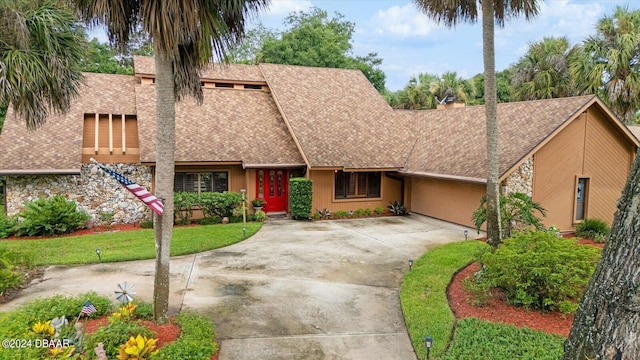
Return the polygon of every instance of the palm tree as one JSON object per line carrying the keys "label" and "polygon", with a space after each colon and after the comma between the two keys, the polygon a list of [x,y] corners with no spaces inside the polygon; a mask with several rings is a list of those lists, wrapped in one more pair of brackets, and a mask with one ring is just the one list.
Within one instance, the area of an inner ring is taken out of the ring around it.
{"label": "palm tree", "polygon": [[429,90],[435,100],[442,101],[448,98],[452,98],[458,101],[466,102],[467,98],[473,98],[473,89],[470,83],[458,76],[456,72],[446,72],[431,83]]}
{"label": "palm tree", "polygon": [[437,22],[443,21],[446,26],[453,26],[462,21],[476,22],[479,10],[478,5],[480,2],[482,14],[485,100],[485,106],[487,141],[487,242],[493,246],[497,246],[502,238],[499,205],[498,127],[497,118],[497,98],[495,64],[494,25],[503,26],[506,19],[523,14],[527,20],[538,14],[538,0],[460,0],[456,1],[446,0],[414,0],[418,7],[426,14]]}
{"label": "palm tree", "polygon": [[35,129],[45,123],[47,117],[51,111],[66,112],[83,79],[78,65],[84,50],[85,41],[81,32],[76,31],[75,19],[71,10],[59,6],[56,2],[41,0],[36,1],[4,0],[0,2],[0,107],[5,107],[11,104],[17,115],[24,120],[28,129]]}
{"label": "palm tree", "polygon": [[154,290],[154,320],[162,324],[167,321],[169,290],[169,253],[173,222],[173,191],[175,160],[175,102],[189,95],[195,97],[201,104],[203,97],[199,76],[200,69],[215,58],[224,59],[227,50],[243,36],[245,29],[245,19],[268,5],[269,0],[184,0],[178,1],[74,0],[75,5],[85,21],[94,24],[103,23],[106,27],[110,42],[124,49],[132,33],[140,24],[152,42],[155,55],[156,87],[156,153],[155,190],[156,196],[164,201],[164,212],[162,216],[154,215],[156,255]]}
{"label": "palm tree", "polygon": [[567,37],[545,37],[541,41],[531,44],[527,52],[513,67],[514,74],[512,83],[516,100],[524,100],[545,99],[570,96],[576,94],[574,81],[571,76],[570,65],[575,56],[577,47],[570,47]]}
{"label": "palm tree", "polygon": [[617,6],[612,16],[606,16],[597,23],[597,34],[588,38],[582,45],[583,54],[572,66],[572,71],[575,76],[586,81],[579,90],[583,93],[600,95],[604,100],[621,119],[631,125],[634,121],[634,117],[640,108],[640,64],[638,60],[640,56],[640,10],[629,11],[628,7],[621,7]]}

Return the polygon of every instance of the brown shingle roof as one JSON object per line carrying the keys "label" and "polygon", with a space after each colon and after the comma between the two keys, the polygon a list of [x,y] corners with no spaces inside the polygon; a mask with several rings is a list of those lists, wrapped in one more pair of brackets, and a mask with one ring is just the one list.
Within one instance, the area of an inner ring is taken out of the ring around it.
{"label": "brown shingle roof", "polygon": [[360,71],[268,64],[261,64],[260,66],[274,97],[311,167],[343,167],[348,169],[367,168],[401,168],[405,162],[413,142],[406,118],[394,116],[394,112]]}
{"label": "brown shingle roof", "polygon": [[[305,164],[269,93],[257,90],[211,89],[203,89],[204,99],[202,106],[195,105],[195,100],[187,98],[176,104],[176,162],[217,161],[243,161],[245,165],[280,165]],[[140,137],[141,162],[155,162],[155,87],[151,85],[136,85],[136,94],[138,109],[138,122]]]}
{"label": "brown shingle roof", "polygon": [[629,125],[627,126],[634,136],[638,139],[640,139],[640,126],[631,126]]}
{"label": "brown shingle roof", "polygon": [[[229,64],[217,64],[212,64],[204,68],[201,73],[201,79],[247,82],[264,82],[265,80],[257,65]],[[153,57],[139,56],[134,56],[134,73],[137,75],[155,75],[155,63]]]}
{"label": "brown shingle roof", "polygon": [[[410,173],[422,173],[479,180],[486,179],[486,143],[485,110],[484,105],[453,109],[417,111],[406,112],[415,118],[420,136],[403,172]],[[498,104],[500,171],[501,176],[515,165],[566,121],[572,119],[579,111],[597,100],[594,95]]]}
{"label": "brown shingle roof", "polygon": [[80,171],[84,114],[89,113],[135,114],[136,109],[134,91],[135,78],[131,76],[85,73],[86,85],[79,87],[79,97],[73,101],[69,112],[65,115],[54,114],[47,119],[47,123],[36,131],[28,131],[22,119],[18,119],[10,108],[8,112],[0,138],[0,174],[7,174],[23,172],[32,173],[52,172],[56,173],[73,170]]}

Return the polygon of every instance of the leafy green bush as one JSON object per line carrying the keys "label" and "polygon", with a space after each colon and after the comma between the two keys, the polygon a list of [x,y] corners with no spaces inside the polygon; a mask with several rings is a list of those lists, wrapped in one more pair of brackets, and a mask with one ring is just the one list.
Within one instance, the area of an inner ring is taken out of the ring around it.
{"label": "leafy green bush", "polygon": [[311,217],[312,203],[312,180],[304,178],[291,178],[289,184],[289,208],[292,218],[296,220],[307,220]]}
{"label": "leafy green bush", "polygon": [[215,334],[213,325],[210,320],[200,315],[189,313],[182,313],[177,316],[177,321],[181,328],[180,336],[177,340],[162,347],[154,359],[170,360],[177,359],[209,359],[216,352],[217,347],[214,341]]}
{"label": "leafy green bush", "polygon": [[6,238],[14,234],[15,230],[16,222],[13,218],[8,217],[1,213],[0,214],[0,238]]}
{"label": "leafy green bush", "polygon": [[89,215],[82,211],[78,210],[74,201],[68,201],[59,194],[51,198],[40,198],[34,201],[27,202],[24,209],[17,215],[23,220],[16,225],[16,233],[21,236],[24,235],[32,236],[41,235],[54,235],[70,233],[85,226],[86,221],[90,219]]}
{"label": "leafy green bush", "polygon": [[255,213],[254,216],[255,221],[262,222],[264,222],[266,219],[266,214],[265,212],[260,210]]}
{"label": "leafy green bush", "polygon": [[197,220],[197,223],[201,225],[208,225],[219,224],[222,222],[222,218],[217,216],[212,216],[214,217],[205,217],[201,219]]}
{"label": "leafy green bush", "polygon": [[439,358],[443,360],[470,359],[468,360],[501,359],[537,360],[557,360],[563,356],[564,338],[557,335],[552,335],[526,328],[518,328],[511,325],[497,324],[473,318],[461,319],[457,324],[452,345],[444,356]]}
{"label": "leafy green bush", "polygon": [[347,218],[346,217],[348,216],[348,212],[346,211],[340,210],[333,212],[333,217],[337,219]]}
{"label": "leafy green bush", "polygon": [[375,208],[374,212],[376,215],[380,215],[384,213],[384,208],[383,206],[379,206]]}
{"label": "leafy green bush", "polygon": [[174,223],[176,224],[185,225],[189,223],[193,216],[193,209],[198,203],[198,194],[193,192],[175,192],[174,195]]}
{"label": "leafy green bush", "polygon": [[198,202],[202,210],[205,217],[210,217],[217,216],[221,218],[226,217],[231,217],[235,208],[236,208],[242,203],[242,194],[235,192],[225,192],[221,193],[217,192],[204,192],[200,194]]}
{"label": "leafy green bush", "polygon": [[154,227],[153,222],[152,220],[145,220],[147,221],[143,221],[140,223],[140,227],[144,229],[152,229]]}
{"label": "leafy green bush", "polygon": [[512,238],[506,239],[494,252],[488,251],[481,255],[480,262],[484,267],[475,279],[496,288],[504,290],[507,301],[515,305],[543,310],[571,310],[565,301],[577,303],[582,295],[589,279],[593,273],[600,255],[600,249],[589,246],[578,245],[574,241],[557,237],[554,233],[539,231],[525,231]]}
{"label": "leafy green bush", "polygon": [[[503,233],[503,237],[507,238],[513,235],[514,230],[523,230],[533,227],[537,230],[543,230],[544,227],[540,218],[535,215],[537,211],[542,217],[546,216],[546,211],[539,203],[535,202],[527,195],[523,193],[511,193],[506,196],[500,196],[500,210]],[[480,207],[472,213],[472,220],[476,226],[476,230],[480,230],[481,226],[486,222],[486,196],[481,199]]]}
{"label": "leafy green bush", "polygon": [[[87,335],[86,342],[86,349],[94,349],[99,343],[103,343],[107,358],[111,359],[115,359],[118,354],[118,349],[121,344],[125,344],[131,336],[136,337],[138,334],[146,337],[154,337],[155,335],[151,330],[135,322],[129,321],[116,320],[114,321],[110,321],[108,325],[100,328],[94,333]],[[96,359],[95,351],[86,351],[90,359]]]}
{"label": "leafy green bush", "polygon": [[584,219],[583,222],[576,225],[576,235],[582,238],[586,238],[594,240],[599,242],[603,242],[610,233],[610,228],[608,224],[604,221],[599,219]]}

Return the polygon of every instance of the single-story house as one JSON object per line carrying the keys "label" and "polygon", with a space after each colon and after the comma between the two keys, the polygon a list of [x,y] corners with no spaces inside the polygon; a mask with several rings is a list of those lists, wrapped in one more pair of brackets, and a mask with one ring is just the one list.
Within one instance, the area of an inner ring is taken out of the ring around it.
{"label": "single-story house", "polygon": [[[265,197],[267,213],[288,211],[288,177],[304,176],[313,180],[313,209],[345,210],[372,209],[400,199],[411,211],[466,225],[484,193],[485,161],[484,107],[480,106],[421,111],[392,110],[360,71],[269,64],[251,65],[214,65],[201,72],[204,101],[199,107],[191,98],[176,104],[176,150],[175,191],[247,191],[248,198]],[[85,74],[86,81],[67,115],[53,115],[43,127],[31,133],[10,109],[0,139],[0,176],[5,176],[5,211],[15,215],[27,200],[63,193],[95,217],[102,211],[112,211],[117,222],[135,222],[151,217],[147,208],[89,163],[92,157],[116,169],[142,185],[152,189],[155,166],[155,119],[154,60],[148,57],[134,57],[134,75]],[[598,217],[610,222],[639,141],[596,96],[579,97],[501,104],[497,107],[500,121],[501,179],[504,191],[525,191],[549,210],[545,223],[569,231],[584,217]]]}

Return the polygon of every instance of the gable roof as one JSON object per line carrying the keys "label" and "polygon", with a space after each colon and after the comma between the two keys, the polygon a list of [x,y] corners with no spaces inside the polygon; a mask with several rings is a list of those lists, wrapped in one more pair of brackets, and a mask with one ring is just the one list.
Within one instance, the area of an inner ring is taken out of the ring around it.
{"label": "gable roof", "polygon": [[136,108],[134,90],[136,79],[131,76],[119,75],[84,73],[85,83],[78,88],[78,97],[72,101],[69,112],[65,115],[51,114],[44,125],[35,131],[27,130],[24,121],[16,116],[11,106],[8,110],[0,138],[0,175],[23,174],[65,173],[80,174],[84,113],[136,114]]}
{"label": "gable roof", "polygon": [[268,64],[259,64],[260,68],[271,90],[280,111],[307,163],[311,168],[320,167],[355,169],[400,169],[404,164],[413,143],[413,134],[406,118],[394,116],[394,112],[391,108],[359,70],[351,70]]}
{"label": "gable roof", "polygon": [[[415,119],[419,127],[416,131],[421,134],[402,172],[409,174],[482,182],[486,181],[486,140],[485,107],[481,106],[468,107],[440,110],[412,111],[403,111]],[[543,143],[556,134],[566,125],[589,107],[595,104],[604,110],[623,132],[631,135],[624,125],[609,111],[601,100],[594,95],[497,104],[499,127],[499,151],[500,157],[499,172],[502,179],[524,160],[533,154]],[[634,143],[638,145],[637,139],[631,139]]]}
{"label": "gable roof", "polygon": [[[187,98],[176,104],[176,147],[175,158],[176,162],[243,162],[244,166],[254,167],[261,165],[300,166],[304,163],[269,93],[258,90],[205,89],[203,91],[204,99],[202,105],[198,106],[193,99]],[[155,87],[147,85],[136,85],[135,93],[138,106],[138,125],[141,136],[140,147],[140,162],[155,162]]]}
{"label": "gable roof", "polygon": [[[264,83],[265,80],[257,65],[233,64],[225,64],[215,63],[203,68],[200,75],[201,79],[211,80],[236,81]],[[134,56],[134,75],[147,75],[151,76],[155,75],[155,62],[153,57],[143,56]]]}

